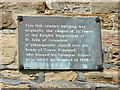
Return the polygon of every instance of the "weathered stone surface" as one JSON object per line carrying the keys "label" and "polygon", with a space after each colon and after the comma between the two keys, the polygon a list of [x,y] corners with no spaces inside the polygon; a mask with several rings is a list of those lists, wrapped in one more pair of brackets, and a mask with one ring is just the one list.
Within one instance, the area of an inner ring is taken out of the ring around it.
{"label": "weathered stone surface", "polygon": [[113,63],[120,61],[120,50],[117,48],[112,48],[110,51],[110,61]]}
{"label": "weathered stone surface", "polygon": [[118,12],[118,2],[93,2],[91,3],[92,9],[92,13],[94,13],[95,15],[95,13],[99,14],[103,14],[116,13]]}
{"label": "weathered stone surface", "polygon": [[62,80],[67,81],[74,81],[77,77],[77,73],[72,71],[67,71],[69,72],[65,71],[67,72],[60,72],[56,73],[52,72],[48,73],[45,73],[45,81],[58,81]]}
{"label": "weathered stone surface", "polygon": [[103,65],[104,69],[110,69],[111,68],[111,64],[109,63],[104,63]]}
{"label": "weathered stone surface", "polygon": [[[86,87],[88,88],[92,88],[93,89],[97,88],[97,89],[98,90],[98,88],[102,88],[100,87],[108,88],[108,90],[110,90],[112,88],[118,88],[118,85],[108,84],[99,83],[95,82],[90,82],[90,81],[86,83]],[[113,89],[111,90],[115,90],[117,89]],[[101,89],[104,90],[103,88]]]}
{"label": "weathered stone surface", "polygon": [[42,84],[36,87],[47,88],[62,88],[62,86],[58,85],[46,84]]}
{"label": "weathered stone surface", "polygon": [[8,28],[9,29],[13,29],[17,28],[17,26],[15,22],[12,17],[12,13],[10,12],[3,12],[2,15],[2,22],[0,22],[1,23],[0,26],[1,24],[0,28],[4,29]]}
{"label": "weathered stone surface", "polygon": [[120,59],[119,61],[117,61],[113,64],[120,66]]}
{"label": "weathered stone surface", "polygon": [[2,10],[5,11],[12,11],[13,13],[20,14],[36,14],[37,12],[37,10],[41,9],[41,6],[42,2],[6,2],[2,3],[3,5]]}
{"label": "weathered stone surface", "polygon": [[0,64],[6,65],[11,64],[15,62],[17,53],[15,48],[4,48],[3,47],[2,52],[1,58],[2,57],[0,60]]}
{"label": "weathered stone surface", "polygon": [[117,84],[118,82],[118,72],[89,72],[84,74],[86,77],[88,81],[95,81],[103,83],[108,83]]}
{"label": "weathered stone surface", "polygon": [[4,84],[2,83],[0,83],[0,90],[3,88],[4,88]]}
{"label": "weathered stone surface", "polygon": [[44,72],[40,72],[42,73],[38,73],[34,76],[37,78],[35,78],[37,82],[41,82],[45,81],[45,76]]}
{"label": "weathered stone surface", "polygon": [[110,69],[108,69],[104,68],[104,71],[114,72],[118,72],[119,70],[119,66],[115,67],[110,67]]}
{"label": "weathered stone surface", "polygon": [[15,79],[7,78],[2,77],[2,82],[6,85],[19,85],[20,84],[20,80]]}
{"label": "weathered stone surface", "polygon": [[20,68],[19,67],[17,60],[14,64],[6,65],[3,67],[9,67],[7,68],[14,70],[12,69],[16,70]]}
{"label": "weathered stone surface", "polygon": [[2,44],[2,48],[16,48],[17,46],[17,38],[16,34],[5,33],[1,35]]}
{"label": "weathered stone surface", "polygon": [[112,68],[115,72],[117,70],[118,71],[119,66],[118,66],[113,63],[103,63],[103,67],[105,71],[105,69],[111,70]]}
{"label": "weathered stone surface", "polygon": [[110,51],[109,47],[103,47],[102,50],[104,63],[110,63],[109,56]]}
{"label": "weathered stone surface", "polygon": [[103,47],[108,47],[110,49],[114,48],[118,48],[119,44],[120,43],[118,43],[120,39],[118,35],[118,31],[116,30],[108,30],[102,29],[101,33],[102,35],[102,43]]}
{"label": "weathered stone surface", "polygon": [[77,80],[83,82],[87,81],[86,80],[86,77],[84,76],[82,72],[79,72],[77,76]]}
{"label": "weathered stone surface", "polygon": [[1,75],[5,78],[17,79],[22,81],[26,81],[30,79],[31,79],[29,75],[22,74],[21,72],[12,70],[3,70],[5,71],[1,71]]}
{"label": "weathered stone surface", "polygon": [[102,24],[102,29],[107,29],[111,30],[113,28],[113,24],[111,19],[111,22],[106,22]]}
{"label": "weathered stone surface", "polygon": [[63,81],[55,82],[57,81],[53,81],[49,82],[44,82],[40,84],[37,85],[37,87],[48,88],[76,88],[76,85],[70,82]]}
{"label": "weathered stone surface", "polygon": [[67,87],[59,85],[46,84],[42,84],[36,87],[47,88],[75,88],[77,87],[71,86]]}
{"label": "weathered stone surface", "polygon": [[86,88],[87,87],[86,84],[88,82],[85,82],[81,81],[83,82],[79,81],[75,80],[77,81],[73,81],[73,84],[75,84],[77,88]]}
{"label": "weathered stone surface", "polygon": [[118,85],[109,84],[103,83],[99,83],[94,81],[93,83],[93,81],[89,81],[85,82],[84,82],[77,81],[73,82],[77,88],[83,88],[83,89],[86,88],[88,88],[84,90],[86,90],[90,90],[93,89],[97,87],[97,88],[101,87],[99,88],[104,87],[107,88],[105,87],[114,88],[118,88]]}
{"label": "weathered stone surface", "polygon": [[1,39],[2,44],[0,46],[2,47],[1,51],[2,50],[0,62],[0,64],[6,65],[11,64],[16,61],[17,57],[17,39],[16,34],[12,33],[2,33],[4,34],[0,34],[1,36],[0,41]]}
{"label": "weathered stone surface", "polygon": [[86,14],[90,13],[90,9],[91,9],[88,2],[71,2],[73,3],[69,2],[53,2],[49,3],[49,1],[47,4],[51,11],[52,8],[51,14],[52,13],[60,14],[65,13],[72,13],[76,14],[74,13],[81,14],[81,13],[84,14],[82,13]]}
{"label": "weathered stone surface", "polygon": [[101,15],[102,23],[100,24],[102,24],[101,28],[104,29],[112,29],[113,27],[113,23],[112,16],[108,14],[109,15]]}
{"label": "weathered stone surface", "polygon": [[119,25],[118,24],[119,20],[118,19],[118,14],[113,14],[112,17],[113,24],[113,28],[111,28],[117,30]]}
{"label": "weathered stone surface", "polygon": [[29,87],[25,85],[16,85],[18,86],[11,85],[7,85],[3,88],[8,89],[6,88],[10,89],[8,88],[14,88],[12,89],[17,88],[19,90],[19,89],[24,88],[25,90],[29,90]]}
{"label": "weathered stone surface", "polygon": [[[102,14],[100,15],[104,16],[104,17],[102,17],[103,21],[102,25],[102,29],[111,29],[109,30],[113,29],[117,29],[118,27],[118,15],[116,14],[118,11],[118,3],[116,2],[92,2],[91,5],[92,10],[91,8],[92,14]],[[104,15],[104,14],[108,14],[105,16]]]}

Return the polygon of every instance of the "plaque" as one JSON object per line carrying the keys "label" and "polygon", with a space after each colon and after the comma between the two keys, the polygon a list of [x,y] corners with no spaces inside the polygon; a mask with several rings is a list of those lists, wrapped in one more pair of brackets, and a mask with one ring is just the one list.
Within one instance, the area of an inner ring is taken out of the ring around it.
{"label": "plaque", "polygon": [[19,60],[20,68],[29,69],[45,69],[72,70],[98,70],[103,67],[102,66],[101,39],[101,33],[100,22],[99,18],[93,17],[66,17],[48,16],[18,16],[18,30],[19,56]]}

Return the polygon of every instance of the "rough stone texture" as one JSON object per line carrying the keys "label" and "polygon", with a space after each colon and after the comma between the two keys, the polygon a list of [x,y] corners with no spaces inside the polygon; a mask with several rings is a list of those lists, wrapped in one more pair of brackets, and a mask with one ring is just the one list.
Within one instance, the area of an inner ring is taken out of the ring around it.
{"label": "rough stone texture", "polygon": [[117,48],[112,48],[110,51],[110,61],[113,63],[120,61],[120,50]]}
{"label": "rough stone texture", "polygon": [[106,84],[96,82],[90,81],[84,82],[74,81],[76,82],[72,82],[77,86],[75,87],[82,88],[86,88],[91,90],[93,87],[93,89],[97,87],[98,88],[99,87],[103,87],[114,88],[118,88],[118,85]]}
{"label": "rough stone texture", "polygon": [[103,62],[104,69],[109,69],[118,70],[119,66],[119,62],[117,61],[120,61],[119,54],[120,51],[118,49],[119,45],[120,47],[119,42],[120,38],[119,37],[119,32],[114,30],[102,30],[102,43],[103,51],[104,55],[103,53],[104,57],[104,64]]}
{"label": "rough stone texture", "polygon": [[111,28],[117,30],[119,28],[119,24],[118,21],[119,23],[118,14],[113,14],[112,17],[113,24],[113,28]]}
{"label": "rough stone texture", "polygon": [[20,13],[25,14],[29,14],[31,13],[34,14],[38,12],[36,11],[41,9],[41,4],[43,3],[39,2],[14,2],[8,3],[10,2],[6,2],[2,3],[2,10],[5,11],[11,11],[16,14],[22,14]]}
{"label": "rough stone texture", "polygon": [[48,73],[45,73],[45,81],[58,81],[62,80],[69,81],[74,81],[77,77],[77,73],[72,71],[68,71],[70,72],[60,72],[56,73],[52,72]]}
{"label": "rough stone texture", "polygon": [[86,81],[86,77],[84,76],[82,72],[79,72],[77,76],[77,80],[80,81],[85,82]]}
{"label": "rough stone texture", "polygon": [[1,71],[1,75],[5,78],[18,79],[19,80],[26,81],[30,79],[31,79],[29,75],[22,74],[21,72],[12,70],[3,70],[5,71]]}
{"label": "rough stone texture", "polygon": [[0,83],[0,90],[4,87],[4,84],[2,83]]}
{"label": "rough stone texture", "polygon": [[17,53],[15,49],[13,48],[3,48],[2,51],[2,59],[0,59],[0,64],[6,65],[14,63],[16,58],[16,53]]}
{"label": "rough stone texture", "polygon": [[75,86],[63,87],[65,86],[58,85],[46,84],[42,84],[37,87],[46,88],[77,88]]}
{"label": "rough stone texture", "polygon": [[16,50],[17,44],[17,38],[16,34],[6,33],[4,34],[2,34],[1,38],[2,44],[2,48],[15,48]]}
{"label": "rough stone texture", "polygon": [[115,67],[117,71],[119,67],[120,56],[119,58],[120,54],[120,52],[118,48],[120,46],[119,41],[120,40],[119,36],[119,32],[118,31],[110,30],[102,30],[102,43],[103,47],[104,47],[103,49],[105,50],[104,48],[107,48],[106,49],[106,51],[104,53],[104,54],[106,58],[106,60],[104,57],[104,68],[107,69],[114,69],[115,71]]}
{"label": "rough stone texture", "polygon": [[62,86],[49,84],[41,84],[43,85],[39,85],[38,87],[45,88],[62,88]]}
{"label": "rough stone texture", "polygon": [[113,25],[112,16],[110,15],[108,16],[100,18],[103,20],[102,25],[102,29],[110,29],[110,31],[113,27]]}
{"label": "rough stone texture", "polygon": [[[48,1],[47,5],[49,9],[44,12],[45,13],[39,13],[42,14],[46,14],[51,15],[51,14],[53,15],[58,14],[56,15],[69,14],[85,14],[83,15],[89,14],[87,15],[94,14],[92,15],[97,14],[103,14],[104,21],[102,25],[102,28],[105,29],[117,29],[118,25],[118,3],[116,2],[112,3],[114,2],[100,2],[102,3],[95,2],[89,3],[91,2],[71,2],[73,3],[69,2],[53,2],[49,3]],[[10,13],[12,12],[14,18],[16,21],[16,15],[24,14],[29,15],[27,14],[32,15],[36,14],[40,12],[42,8],[42,2],[32,2],[34,3],[26,2],[15,2],[7,3],[9,2],[6,2],[2,3],[2,10],[5,11],[10,11]],[[106,14],[107,12],[107,16]]]}
{"label": "rough stone texture", "polygon": [[4,78],[4,81],[3,81],[6,87],[7,86],[25,86],[23,85],[28,86],[31,88],[44,88],[46,85],[46,88],[50,87],[48,88],[52,87],[50,88],[54,87],[59,88],[87,88],[98,87],[102,87],[117,88],[118,86],[119,85],[106,84],[94,82],[86,81],[88,82],[82,82],[78,81],[70,82],[61,81],[57,82],[53,81],[49,82],[41,82],[43,83],[38,82],[38,83],[30,81],[26,81],[22,82],[24,81],[20,82],[22,81],[18,81],[15,79],[8,79]]}
{"label": "rough stone texture", "polygon": [[52,87],[59,88],[76,88],[76,85],[70,82],[63,81],[55,82],[57,81],[53,81],[49,82],[44,82],[36,86],[39,87],[46,88],[44,87],[51,88],[49,87],[54,88]]}
{"label": "rough stone texture", "polygon": [[25,85],[19,85],[15,86],[11,85],[7,85],[3,88],[7,89],[8,87],[8,89],[12,88],[15,89],[13,88],[17,89],[20,88],[18,89],[24,88],[25,90],[29,90],[29,87]]}
{"label": "rough stone texture", "polygon": [[[7,32],[7,30],[3,31],[0,35],[1,35],[0,41],[1,39],[2,44],[0,46],[2,47],[1,51],[2,50],[0,62],[0,64],[5,65],[14,64],[12,63],[17,62],[17,39],[16,32],[15,31],[11,32]],[[16,68],[16,66],[11,67],[10,65],[9,68]],[[9,31],[11,30],[9,29],[8,29]]]}
{"label": "rough stone texture", "polygon": [[0,28],[4,29],[8,28],[9,29],[15,29],[17,26],[15,22],[12,17],[12,13],[10,12],[2,12],[2,22],[0,22],[1,24],[0,23]]}
{"label": "rough stone texture", "polygon": [[107,14],[114,13],[118,13],[118,2],[98,2],[100,3],[96,2],[92,2],[91,4],[92,8],[92,13],[96,14],[94,13],[101,14]]}
{"label": "rough stone texture", "polygon": [[120,66],[120,59],[118,62],[117,60],[114,64],[118,66]]}
{"label": "rough stone texture", "polygon": [[117,31],[113,30],[102,30],[101,35],[102,33],[102,45],[105,47],[109,47],[109,49],[116,48],[118,48],[120,45],[119,46],[120,35],[119,37],[120,33],[116,30]]}
{"label": "rough stone texture", "polygon": [[92,3],[88,2],[71,2],[73,3],[67,2],[54,2],[50,3],[47,3],[47,4],[50,9],[45,12],[47,14],[60,14],[58,15],[67,14],[78,14],[76,15],[80,14],[86,16],[87,13],[89,17],[90,15],[91,17],[91,13],[94,17],[95,14],[97,14],[96,16],[100,15],[102,16],[101,18],[103,22],[102,23],[102,29],[117,29],[118,27],[118,3],[116,2],[90,2]]}
{"label": "rough stone texture", "polygon": [[60,14],[65,13],[75,13],[73,14],[78,13],[76,14],[82,13],[86,14],[90,13],[90,6],[88,2],[87,3],[85,2],[71,2],[73,3],[67,2],[52,2],[51,4],[47,3],[47,4],[51,11],[52,8],[51,14],[52,13],[56,13]]}
{"label": "rough stone texture", "polygon": [[86,76],[87,80],[91,81],[95,81],[103,83],[108,83],[117,84],[118,82],[118,72],[90,72],[83,74]]}
{"label": "rough stone texture", "polygon": [[42,73],[38,73],[34,76],[37,77],[35,79],[39,82],[45,81],[45,76],[44,72],[40,72]]}

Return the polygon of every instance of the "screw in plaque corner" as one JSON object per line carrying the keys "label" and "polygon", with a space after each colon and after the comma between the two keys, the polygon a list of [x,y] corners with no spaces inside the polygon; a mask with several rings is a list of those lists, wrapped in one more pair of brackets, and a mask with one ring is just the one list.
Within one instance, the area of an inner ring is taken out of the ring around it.
{"label": "screw in plaque corner", "polygon": [[23,70],[24,68],[24,67],[21,63],[19,66],[19,70]]}
{"label": "screw in plaque corner", "polygon": [[23,16],[18,16],[17,20],[20,22],[24,21],[23,20]]}
{"label": "screw in plaque corner", "polygon": [[100,23],[101,19],[98,17],[96,17],[95,21],[98,23]]}
{"label": "screw in plaque corner", "polygon": [[97,69],[98,67],[98,70],[101,70],[99,71],[103,70],[103,65],[98,65]]}

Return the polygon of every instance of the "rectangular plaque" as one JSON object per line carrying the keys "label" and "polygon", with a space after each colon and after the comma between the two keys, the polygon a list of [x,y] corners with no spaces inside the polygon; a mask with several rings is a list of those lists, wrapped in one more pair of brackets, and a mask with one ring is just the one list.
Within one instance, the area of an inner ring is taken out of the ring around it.
{"label": "rectangular plaque", "polygon": [[84,70],[82,69],[93,70],[98,70],[98,66],[102,65],[101,45],[101,34],[100,23],[95,21],[96,17],[66,17],[46,16],[19,16],[18,19],[18,29],[19,49],[19,61],[20,65],[24,66],[24,69],[79,69]]}

